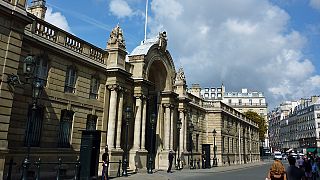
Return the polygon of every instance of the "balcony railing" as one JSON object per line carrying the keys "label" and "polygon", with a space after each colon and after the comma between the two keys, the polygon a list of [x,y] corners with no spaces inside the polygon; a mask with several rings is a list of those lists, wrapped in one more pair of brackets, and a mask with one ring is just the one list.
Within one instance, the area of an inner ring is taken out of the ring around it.
{"label": "balcony railing", "polygon": [[94,61],[104,64],[104,57],[107,57],[107,52],[102,49],[95,46],[59,28],[51,24],[40,19],[35,18],[34,22],[28,26],[26,27],[26,31],[30,33],[37,36],[45,39],[59,46],[61,46],[73,51],[79,54],[87,57],[93,60]]}
{"label": "balcony railing", "polygon": [[236,107],[242,106],[251,107],[266,107],[267,105],[267,103],[228,103],[229,106]]}

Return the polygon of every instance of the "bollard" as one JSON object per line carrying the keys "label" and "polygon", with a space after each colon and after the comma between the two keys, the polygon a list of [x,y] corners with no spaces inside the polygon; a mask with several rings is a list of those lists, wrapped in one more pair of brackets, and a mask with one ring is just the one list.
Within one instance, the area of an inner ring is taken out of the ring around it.
{"label": "bollard", "polygon": [[120,173],[121,165],[121,160],[119,160],[118,170],[117,175],[117,177],[120,177]]}
{"label": "bollard", "polygon": [[78,155],[75,165],[75,171],[74,180],[79,180],[80,165],[80,160]]}
{"label": "bollard", "polygon": [[58,160],[58,168],[57,173],[56,180],[60,180],[60,171],[62,163],[62,161],[60,157]]}
{"label": "bollard", "polygon": [[39,157],[38,161],[35,162],[36,170],[36,180],[40,180],[40,168],[41,160]]}
{"label": "bollard", "polygon": [[11,180],[12,169],[13,163],[13,158],[11,157],[10,159],[8,172],[7,176],[7,180]]}

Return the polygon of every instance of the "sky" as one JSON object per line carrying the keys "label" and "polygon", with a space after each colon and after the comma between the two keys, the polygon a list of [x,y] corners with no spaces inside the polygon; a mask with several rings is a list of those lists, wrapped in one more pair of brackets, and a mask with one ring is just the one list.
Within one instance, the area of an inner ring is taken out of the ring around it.
{"label": "sky", "polygon": [[[269,110],[287,100],[297,100],[301,98],[309,98],[313,95],[320,95],[320,0],[196,0],[149,0],[148,7],[148,15],[147,38],[153,38],[161,31],[166,31],[168,38],[168,49],[174,61],[176,69],[183,67],[189,88],[194,83],[198,83],[202,87],[220,86],[223,82],[227,91],[239,91],[243,88],[263,92],[269,105]],[[73,1],[47,0],[47,6],[46,21],[51,23],[73,34],[94,45],[104,49],[111,30],[118,24],[123,30],[128,53],[141,43],[144,38],[145,8],[147,0],[81,0]]]}

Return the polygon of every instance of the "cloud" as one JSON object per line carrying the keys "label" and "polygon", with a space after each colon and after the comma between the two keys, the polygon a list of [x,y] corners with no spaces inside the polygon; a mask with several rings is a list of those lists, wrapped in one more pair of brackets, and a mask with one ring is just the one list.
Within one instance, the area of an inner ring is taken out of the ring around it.
{"label": "cloud", "polygon": [[224,82],[227,91],[241,90],[241,87],[264,92],[268,102],[272,107],[280,103],[284,100],[291,100],[318,94],[320,88],[317,83],[320,79],[315,71],[315,67],[311,60],[306,58],[303,51],[308,42],[307,38],[301,33],[288,27],[291,18],[287,12],[267,0],[245,0],[241,1],[235,0],[221,1],[204,0],[197,4],[194,0],[186,0],[182,1],[174,0],[153,0],[151,4],[152,16],[149,26],[150,30],[149,36],[155,36],[160,31],[166,30],[168,34],[168,48],[172,54],[173,58],[181,64],[184,68],[188,84],[199,83],[202,87],[217,86]]}
{"label": "cloud", "polygon": [[320,0],[310,0],[309,5],[313,8],[315,9],[320,10]]}
{"label": "cloud", "polygon": [[45,15],[45,21],[46,21],[66,31],[70,33],[72,33],[67,21],[66,17],[64,16],[59,12],[53,12],[52,8],[50,7],[48,7]]}
{"label": "cloud", "polygon": [[134,14],[133,11],[127,2],[123,0],[111,0],[109,5],[109,9],[110,11],[113,15],[118,17],[119,18],[123,18],[132,16]]}

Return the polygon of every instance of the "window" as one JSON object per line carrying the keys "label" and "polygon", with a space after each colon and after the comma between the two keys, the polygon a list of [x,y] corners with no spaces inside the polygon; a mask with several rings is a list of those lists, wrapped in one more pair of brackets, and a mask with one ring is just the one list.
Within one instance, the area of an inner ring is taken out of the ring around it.
{"label": "window", "polygon": [[96,115],[88,114],[87,117],[86,130],[96,130],[97,117]]}
{"label": "window", "polygon": [[43,55],[42,55],[38,57],[36,61],[35,74],[37,78],[41,81],[42,85],[45,85],[47,81],[48,71],[48,64],[47,57]]}
{"label": "window", "polygon": [[97,76],[93,76],[91,80],[90,91],[89,98],[92,99],[96,99],[98,98],[99,84],[100,86],[99,78]]}
{"label": "window", "polygon": [[218,93],[217,96],[218,98],[222,96],[221,93]]}
{"label": "window", "polygon": [[211,98],[215,98],[215,94],[213,93],[211,93]]}
{"label": "window", "polygon": [[317,113],[317,118],[320,118],[320,113]]}
{"label": "window", "polygon": [[217,88],[217,92],[221,92],[221,88]]}
{"label": "window", "polygon": [[196,134],[196,152],[198,152],[199,140],[199,134]]}
{"label": "window", "polygon": [[70,93],[74,93],[75,91],[76,78],[77,78],[76,68],[73,66],[69,66],[67,70],[65,82],[65,87],[64,91]]}
{"label": "window", "polygon": [[230,100],[229,98],[228,103],[231,104],[232,102],[231,98]]}
{"label": "window", "polygon": [[72,125],[74,112],[69,110],[63,110],[61,111],[61,115],[59,131],[58,147],[62,147],[66,148],[70,147],[70,143],[71,135]]}
{"label": "window", "polygon": [[240,99],[238,101],[240,106],[241,104],[242,106],[242,99]]}
{"label": "window", "polygon": [[214,92],[215,92],[215,88],[211,88],[211,91]]}
{"label": "window", "polygon": [[209,90],[209,88],[205,88],[205,92],[208,92]]}
{"label": "window", "polygon": [[43,117],[44,108],[42,106],[38,106],[35,108],[33,108],[33,105],[29,105],[27,118],[27,122],[25,134],[25,139],[24,141],[26,146],[36,147],[40,145],[40,140],[42,127]]}
{"label": "window", "polygon": [[205,98],[208,98],[209,96],[208,92],[207,94],[206,92],[204,95]]}
{"label": "window", "polygon": [[252,99],[249,99],[249,104],[252,105]]}

